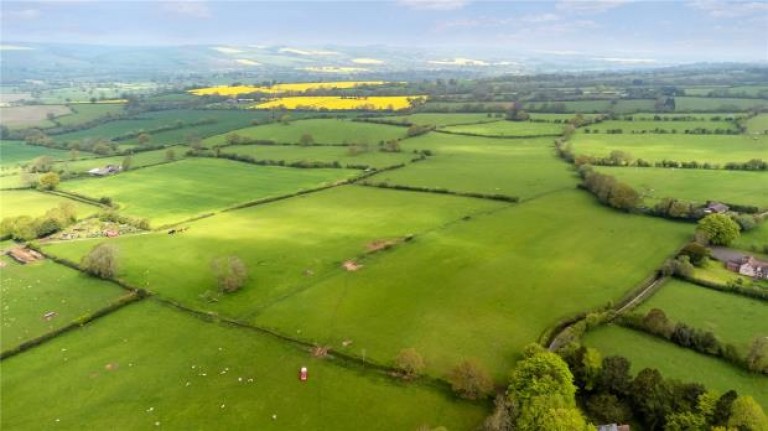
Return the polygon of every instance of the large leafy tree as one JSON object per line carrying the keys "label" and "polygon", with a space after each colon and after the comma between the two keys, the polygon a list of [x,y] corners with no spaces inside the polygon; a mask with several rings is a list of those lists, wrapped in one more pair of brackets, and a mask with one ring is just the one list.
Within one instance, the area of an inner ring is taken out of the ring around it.
{"label": "large leafy tree", "polygon": [[710,214],[699,221],[697,231],[705,234],[710,244],[717,245],[728,245],[739,237],[740,229],[739,225],[728,216],[723,214]]}

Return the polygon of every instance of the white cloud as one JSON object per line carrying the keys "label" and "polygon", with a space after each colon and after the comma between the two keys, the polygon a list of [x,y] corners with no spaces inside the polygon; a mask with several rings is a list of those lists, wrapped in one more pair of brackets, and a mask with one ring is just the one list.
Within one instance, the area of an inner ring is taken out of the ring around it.
{"label": "white cloud", "polygon": [[592,60],[599,60],[613,63],[626,64],[648,64],[657,63],[657,59],[647,58],[635,58],[613,57],[596,57]]}
{"label": "white cloud", "polygon": [[11,51],[28,50],[32,50],[35,48],[25,46],[11,45],[0,44],[0,51]]}
{"label": "white cloud", "polygon": [[709,0],[692,0],[686,4],[691,7],[705,12],[712,17],[723,18],[733,18],[757,15],[761,15],[764,20],[768,19],[768,2],[748,1],[731,1]]}
{"label": "white cloud", "polygon": [[556,5],[556,9],[562,11],[584,14],[588,14],[601,13],[624,5],[630,2],[632,0],[560,0]]}
{"label": "white cloud", "polygon": [[29,8],[25,8],[27,9],[9,10],[3,11],[3,16],[11,19],[24,20],[29,20],[36,19],[40,17],[41,13],[39,9]]}
{"label": "white cloud", "polygon": [[286,47],[288,48],[283,48],[279,49],[279,52],[307,56],[331,56],[340,55],[340,53],[332,51],[316,50],[309,50],[294,48]]}
{"label": "white cloud", "polygon": [[470,3],[470,0],[398,0],[398,4],[414,9],[423,10],[453,10],[460,9]]}
{"label": "white cloud", "polygon": [[207,18],[211,17],[211,12],[208,6],[204,1],[192,0],[188,0],[184,1],[174,1],[162,3],[164,11],[174,14],[198,18]]}
{"label": "white cloud", "polygon": [[543,13],[545,14],[527,15],[523,16],[519,19],[523,22],[530,23],[540,23],[551,22],[560,20],[560,17],[558,15],[550,13]]}

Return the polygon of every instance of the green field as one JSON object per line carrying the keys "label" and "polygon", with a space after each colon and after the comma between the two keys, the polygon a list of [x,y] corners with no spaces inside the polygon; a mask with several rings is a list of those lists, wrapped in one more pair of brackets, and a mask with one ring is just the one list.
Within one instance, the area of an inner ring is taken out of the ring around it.
{"label": "green field", "polygon": [[[768,288],[768,281],[756,281],[749,277],[744,276],[728,270],[725,266],[724,263],[716,260],[711,260],[703,267],[694,267],[693,276],[696,280],[724,285],[728,285],[730,283],[741,283],[747,285],[754,282],[767,288]],[[759,254],[757,257],[760,258]]]}
{"label": "green field", "polygon": [[748,120],[746,124],[747,126],[747,132],[750,134],[768,134],[768,114],[760,114]]}
{"label": "green field", "polygon": [[288,163],[305,161],[306,162],[320,162],[329,163],[338,161],[342,166],[351,165],[366,165],[376,168],[382,168],[408,162],[416,156],[410,152],[381,152],[374,147],[370,151],[362,153],[351,153],[347,147],[327,146],[313,146],[309,147],[290,145],[243,145],[241,146],[230,146],[222,148],[222,153],[246,155],[250,156],[257,160],[282,160]]}
{"label": "green field", "polygon": [[[505,207],[509,205],[491,201],[426,194],[409,193],[352,186],[344,186],[296,198],[225,213],[189,224],[190,230],[179,235],[157,234],[118,238],[113,242],[121,249],[124,265],[121,276],[138,285],[149,285],[150,289],[201,308],[208,308],[231,315],[245,316],[293,290],[338,272],[343,261],[365,253],[369,244],[375,241],[393,239],[430,230],[472,214]],[[209,263],[216,257],[231,254],[240,256],[250,267],[251,281],[242,291],[213,304],[199,296],[216,287]],[[94,245],[91,240],[50,245],[51,252],[76,260]],[[155,259],[163,264],[157,266],[150,264]],[[148,263],[147,256],[155,256]]]}
{"label": "green field", "polygon": [[[5,350],[18,345],[23,342],[69,324],[78,318],[105,306],[127,292],[113,284],[83,275],[79,272],[48,260],[25,265],[18,264],[8,256],[1,256],[0,260],[7,265],[0,270],[0,299],[2,327],[0,331],[0,349]],[[49,312],[55,312],[56,316],[46,322],[43,316]]]}
{"label": "green field", "polygon": [[408,150],[430,150],[434,154],[425,160],[394,171],[389,171],[372,177],[368,180],[375,183],[384,182],[391,184],[435,188],[444,188],[455,191],[510,195],[526,199],[552,191],[576,187],[575,175],[570,172],[568,166],[554,155],[551,138],[506,140],[435,133],[426,135],[404,141],[402,146]]}
{"label": "green field", "polygon": [[728,98],[696,97],[675,97],[675,112],[713,111],[717,112],[744,111],[758,107],[764,107],[768,106],[768,100],[752,99]]}
{"label": "green field", "polygon": [[85,204],[77,201],[48,193],[39,192],[32,190],[5,190],[0,192],[0,220],[7,217],[15,217],[23,215],[34,217],[42,216],[48,210],[56,207],[62,203],[70,203],[74,205],[78,218],[82,218],[95,213],[100,209],[97,206]]}
{"label": "green field", "polygon": [[420,125],[433,125],[439,127],[464,124],[471,124],[498,121],[498,118],[491,114],[479,113],[475,114],[471,113],[451,114],[427,113],[419,113],[408,115],[380,117],[381,120],[403,122]]}
{"label": "green field", "polygon": [[768,136],[730,136],[708,135],[654,135],[632,134],[626,135],[586,134],[579,132],[572,139],[574,153],[600,157],[608,156],[611,151],[620,150],[629,153],[633,159],[640,158],[647,161],[654,162],[663,160],[708,162],[715,164],[724,164],[728,162],[746,162],[752,159],[763,157],[768,153]]}
{"label": "green field", "polygon": [[123,114],[125,105],[121,104],[100,104],[77,104],[69,105],[73,113],[56,118],[56,122],[64,126],[69,126],[81,124],[101,118],[116,114]]}
{"label": "green field", "polygon": [[557,135],[562,134],[563,126],[559,124],[549,123],[542,123],[523,121],[518,122],[504,120],[488,123],[469,125],[462,125],[443,127],[442,130],[448,132],[487,136],[502,137]]}
{"label": "green field", "polygon": [[[65,429],[70,430],[114,428],[127,429],[233,429],[284,430],[288,429],[389,430],[414,430],[421,425],[444,426],[451,430],[471,429],[481,421],[485,412],[485,406],[458,401],[438,390],[414,384],[399,383],[387,377],[345,368],[331,360],[316,359],[306,352],[258,333],[210,324],[148,300],[143,303],[129,306],[80,330],[69,333],[18,357],[3,362],[2,428],[33,430]],[[298,368],[308,366],[310,380],[302,384],[297,378]],[[30,409],[29,405],[47,405],[45,409]]]}
{"label": "green field", "polygon": [[644,99],[624,100],[620,99],[614,100],[607,100],[562,101],[544,102],[533,102],[526,104],[526,108],[532,111],[552,111],[554,106],[559,106],[564,107],[564,112],[581,113],[604,113],[613,112],[621,114],[653,111],[655,106],[655,99]]}
{"label": "green field", "polygon": [[607,130],[612,130],[621,129],[624,134],[639,133],[654,133],[655,130],[659,129],[663,132],[669,133],[684,134],[689,130],[702,129],[714,132],[715,130],[735,132],[739,131],[734,123],[726,121],[710,121],[702,120],[680,121],[655,121],[643,120],[625,121],[605,121],[584,127],[594,133],[606,133]]}
{"label": "green field", "polygon": [[[742,355],[746,355],[753,340],[758,337],[768,336],[768,322],[765,318],[768,314],[768,303],[736,295],[720,292],[675,279],[671,279],[637,310],[644,313],[653,308],[662,309],[670,320],[683,323],[696,328],[713,332],[721,341],[735,345]],[[690,304],[697,304],[693,308]]]}
{"label": "green field", "polygon": [[715,358],[707,356],[640,332],[615,326],[599,328],[589,332],[583,339],[584,344],[598,349],[605,355],[621,355],[632,361],[632,372],[636,373],[645,368],[656,368],[667,378],[677,379],[686,382],[697,382],[722,393],[731,389],[735,390],[740,394],[753,396],[764,408],[768,408],[768,377],[748,372]]}
{"label": "green field", "polygon": [[[246,138],[261,140],[270,140],[282,143],[298,143],[302,135],[306,133],[312,135],[315,144],[367,143],[375,147],[380,142],[405,137],[406,129],[402,127],[344,120],[330,119],[312,119],[308,120],[293,121],[289,124],[275,123],[241,129],[232,132]],[[227,133],[209,138],[204,141],[206,146],[220,145],[226,142]]]}
{"label": "green field", "polygon": [[645,197],[645,204],[650,206],[659,200],[668,197],[694,202],[705,203],[710,200],[743,205],[749,205],[768,209],[768,173],[762,172],[691,169],[650,168],[627,167],[596,167],[596,171],[613,176],[619,180],[632,186]]}
{"label": "green field", "polygon": [[37,157],[44,156],[49,156],[55,160],[60,160],[68,158],[70,152],[66,151],[38,146],[28,145],[22,141],[0,141],[0,168],[5,170],[12,168],[16,165],[31,161]]}
{"label": "green field", "polygon": [[736,240],[733,246],[744,250],[754,251],[756,250],[766,254],[768,254],[768,248],[763,248],[768,246],[768,221],[765,221],[754,229],[741,235],[741,237]]}
{"label": "green field", "polygon": [[[189,148],[185,146],[173,146],[167,148],[156,150],[138,152],[130,155],[130,167],[134,169],[163,163],[167,161],[167,151],[172,149],[175,160],[184,159]],[[82,173],[94,168],[101,167],[111,164],[120,165],[125,161],[126,156],[109,156],[107,157],[85,158],[74,161],[68,160],[55,163],[54,170],[62,170],[67,172]]]}
{"label": "green field", "polygon": [[[111,139],[132,133],[149,132],[150,137],[149,144],[172,144],[179,143],[188,135],[197,135],[201,138],[226,131],[247,126],[253,119],[264,119],[267,115],[252,112],[224,110],[169,110],[144,113],[129,118],[108,122],[88,129],[52,136],[58,142],[77,142],[86,139]],[[179,122],[183,122],[183,127],[173,130],[163,132],[151,133],[152,130],[162,127],[175,125]],[[204,120],[215,120],[215,123],[192,126],[191,123],[199,122]],[[125,144],[137,144],[136,138],[120,141]]]}
{"label": "green field", "polygon": [[124,214],[150,219],[154,228],[240,203],[289,193],[342,179],[354,175],[356,171],[335,169],[299,169],[256,166],[232,161],[203,158],[176,162],[123,173],[105,178],[75,180],[62,183],[60,189],[95,198],[107,196],[120,205]]}

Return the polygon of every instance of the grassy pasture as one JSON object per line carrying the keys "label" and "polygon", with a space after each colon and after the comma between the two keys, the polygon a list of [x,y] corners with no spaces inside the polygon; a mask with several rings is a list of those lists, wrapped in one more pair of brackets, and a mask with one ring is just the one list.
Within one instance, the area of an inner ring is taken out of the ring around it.
{"label": "grassy pasture", "polygon": [[516,196],[526,199],[540,194],[576,186],[575,177],[564,163],[554,155],[550,138],[505,140],[434,133],[403,141],[403,149],[429,150],[436,154],[428,159],[397,170],[385,172],[370,178],[370,182],[386,182],[390,184],[445,188],[456,191],[469,192],[495,193]]}
{"label": "grassy pasture", "polygon": [[338,161],[342,166],[350,164],[357,165],[367,165],[377,168],[381,168],[408,162],[413,158],[414,154],[405,152],[395,153],[378,151],[375,147],[369,152],[354,154],[350,154],[349,149],[344,147],[320,146],[305,147],[301,146],[285,146],[243,145],[241,146],[230,146],[222,148],[222,153],[248,155],[258,160],[283,160],[287,162],[298,162],[302,161],[313,162],[331,162]]}
{"label": "grassy pasture", "polygon": [[527,122],[528,121],[517,122],[502,120],[502,121],[480,124],[451,126],[443,127],[442,130],[457,133],[463,133],[487,136],[504,137],[527,136],[556,135],[561,135],[563,128],[562,124]]}
{"label": "grassy pasture", "polygon": [[683,117],[691,118],[691,121],[712,121],[713,118],[717,117],[720,119],[714,121],[726,121],[745,116],[745,113],[719,112],[714,113],[710,112],[704,113],[637,113],[629,115],[632,119],[627,121],[660,121],[673,125],[679,121],[671,119]]}
{"label": "grassy pasture", "polygon": [[[744,276],[728,270],[723,263],[712,259],[704,268],[694,267],[693,277],[699,280],[725,285],[734,282],[739,282],[747,285],[755,281],[749,277]],[[768,282],[764,281],[757,281],[758,285],[762,284],[763,286],[768,288]],[[756,256],[759,258],[765,258],[758,255]]]}
{"label": "grassy pasture", "polygon": [[[732,294],[727,294],[675,279],[668,282],[637,310],[644,313],[651,309],[656,308],[663,310],[670,319],[676,322],[682,322],[700,329],[712,331],[719,339],[735,345],[742,355],[746,354],[753,339],[762,336],[768,336],[768,322],[765,318],[768,313],[768,303]],[[697,304],[693,308],[690,304]]]}
{"label": "grassy pasture", "polygon": [[417,114],[394,116],[380,117],[381,119],[389,121],[404,122],[420,125],[433,125],[439,127],[464,124],[471,124],[498,121],[499,119],[484,113],[443,114],[435,113],[417,113]]}
{"label": "grassy pasture", "polygon": [[122,113],[124,109],[124,104],[111,104],[97,103],[95,104],[80,104],[70,105],[72,112],[71,114],[65,115],[56,119],[61,125],[68,126],[80,124],[95,120],[110,115]]}
{"label": "grassy pasture", "polygon": [[719,112],[740,111],[745,111],[752,108],[768,106],[768,100],[752,99],[728,98],[698,97],[675,97],[675,112],[682,112],[711,111]]}
{"label": "grassy pasture", "polygon": [[61,189],[96,198],[108,196],[121,205],[121,210],[128,215],[149,218],[155,227],[178,221],[239,203],[283,194],[317,186],[353,175],[355,171],[334,169],[298,169],[256,166],[227,160],[207,159],[193,159],[136,170],[105,178],[75,180],[62,183]]}
{"label": "grassy pasture", "polygon": [[98,207],[52,194],[40,192],[33,190],[5,190],[0,192],[0,220],[7,217],[14,217],[24,215],[35,217],[42,216],[46,211],[66,202],[74,205],[78,218],[82,218],[92,214],[98,211]]}
{"label": "grassy pasture", "polygon": [[687,382],[697,382],[722,393],[733,388],[740,394],[753,396],[764,408],[768,408],[768,377],[744,371],[721,360],[694,352],[671,343],[637,331],[615,326],[607,326],[588,332],[583,340],[583,344],[599,349],[604,356],[615,355],[624,356],[632,362],[632,372],[636,373],[645,368],[656,368],[667,378],[672,378]]}
{"label": "grassy pasture", "polygon": [[[300,197],[220,214],[210,218],[191,223],[189,231],[179,235],[168,235],[164,232],[136,237],[124,237],[113,240],[120,249],[123,266],[120,276],[137,285],[148,285],[151,290],[193,305],[233,316],[247,316],[292,291],[314,283],[330,274],[338,273],[342,262],[365,253],[369,244],[377,240],[387,240],[427,231],[478,212],[502,208],[509,205],[491,201],[430,194],[401,192],[352,186],[344,186]],[[199,296],[209,290],[215,290],[215,281],[209,265],[213,258],[228,255],[239,255],[250,269],[250,281],[238,294],[224,296],[218,303],[210,303]],[[49,245],[50,252],[78,261],[94,244],[92,240]]]}
{"label": "grassy pasture", "polygon": [[703,203],[709,200],[768,208],[768,174],[764,172],[732,171],[720,170],[654,168],[621,167],[596,167],[597,171],[611,175],[628,184],[644,195],[646,204],[650,205],[665,197],[670,197],[683,200]]}
{"label": "grassy pasture", "polygon": [[745,250],[759,250],[767,254],[766,251],[762,251],[764,247],[768,247],[768,221],[765,221],[754,229],[746,233],[742,233],[741,237],[736,240],[732,246],[738,248]]}
{"label": "grassy pasture", "polygon": [[564,106],[566,112],[579,113],[604,113],[613,112],[621,114],[629,113],[653,111],[655,107],[655,100],[651,99],[640,99],[624,100],[620,99],[618,100],[592,100],[555,102],[533,102],[526,104],[526,108],[535,111],[544,111],[551,110],[554,105]]}
{"label": "grassy pasture", "polygon": [[[283,143],[298,143],[302,135],[306,133],[311,134],[316,144],[364,143],[375,145],[382,141],[406,137],[406,129],[402,127],[333,119],[309,119],[311,120],[294,121],[289,124],[276,123],[257,126],[231,131],[243,137],[254,139],[267,140]],[[225,143],[228,133],[207,138],[203,143],[207,146],[211,146]]]}
{"label": "grassy pasture", "polygon": [[[162,149],[149,151],[138,152],[130,156],[131,160],[130,165],[132,169],[154,165],[166,162],[167,151],[172,150],[176,161],[185,158],[188,147],[184,146],[173,146]],[[109,157],[84,158],[77,160],[68,160],[54,163],[54,170],[60,170],[82,173],[87,171],[96,167],[102,167],[109,164],[121,165],[127,156],[107,156]]]}
{"label": "grassy pasture", "polygon": [[[125,291],[110,283],[83,275],[79,272],[47,260],[25,265],[20,265],[7,256],[1,256],[0,260],[8,265],[0,270],[0,299],[2,327],[0,331],[0,347],[3,351],[33,338],[67,325],[79,317],[103,307],[125,294]],[[47,321],[43,318],[44,314],[51,311],[56,312],[56,316]]]}
{"label": "grassy pasture", "polygon": [[[599,206],[585,193],[565,191],[431,231],[392,251],[369,257],[360,271],[338,273],[273,305],[254,318],[257,323],[325,345],[343,349],[342,340],[355,341],[347,350],[386,363],[403,347],[414,347],[425,356],[430,374],[442,375],[463,358],[476,357],[499,379],[506,375],[523,346],[535,339],[548,327],[564,316],[602,305],[616,299],[651,273],[689,234],[689,226],[638,216],[620,214]],[[633,247],[620,247],[619,243],[631,243]]]}
{"label": "grassy pasture", "polygon": [[572,139],[574,153],[601,157],[606,156],[613,150],[621,150],[627,152],[634,158],[640,158],[651,162],[667,160],[707,162],[717,164],[723,164],[729,162],[745,162],[751,159],[763,157],[768,153],[768,136],[763,137],[712,135],[661,135],[635,134],[611,135],[603,134],[597,135],[580,133],[574,135]]}
{"label": "grassy pasture", "polygon": [[768,114],[760,114],[748,120],[746,124],[747,126],[747,132],[750,134],[768,134]]}
{"label": "grassy pasture", "polygon": [[[287,429],[390,430],[395,429],[412,430],[424,424],[435,426],[443,425],[452,430],[471,429],[482,420],[487,410],[481,405],[457,401],[431,388],[397,383],[387,378],[350,369],[253,332],[210,324],[148,300],[127,307],[80,330],[69,333],[20,356],[3,363],[2,429],[44,430],[55,429],[69,430],[114,428],[117,422],[120,429],[234,429],[283,430]],[[300,366],[308,366],[310,380],[302,384],[296,377]],[[29,405],[47,405],[46,409],[30,409]]]}
{"label": "grassy pasture", "polygon": [[30,105],[28,106],[0,107],[0,124],[7,126],[11,129],[15,129],[29,127],[39,127],[43,128],[52,126],[55,124],[46,117],[51,113],[56,117],[65,116],[71,112],[69,107],[62,105]]}
{"label": "grassy pasture", "polygon": [[4,169],[10,168],[21,163],[30,161],[37,157],[44,156],[49,156],[56,160],[66,159],[70,152],[61,150],[37,146],[28,145],[22,141],[0,141],[0,166]]}
{"label": "grassy pasture", "polygon": [[686,130],[703,129],[709,130],[738,131],[734,123],[726,121],[703,121],[699,120],[683,121],[663,121],[636,120],[632,121],[604,121],[600,123],[591,125],[585,127],[593,132],[598,131],[604,134],[607,130],[616,129],[621,129],[625,134],[642,132],[653,133],[654,130],[659,129],[680,134],[684,134]]}
{"label": "grassy pasture", "polygon": [[[57,142],[75,142],[85,139],[111,139],[125,134],[147,131],[164,126],[173,125],[180,121],[187,125],[177,130],[160,133],[157,140],[150,132],[150,143],[170,143],[176,143],[188,134],[201,134],[201,137],[245,126],[249,124],[251,120],[263,118],[266,116],[255,112],[235,111],[195,110],[167,110],[140,114],[134,117],[113,121],[88,129],[53,136]],[[216,123],[197,126],[188,126],[191,123],[207,119],[215,119]],[[211,129],[210,133],[202,135],[207,129]],[[136,142],[128,140],[124,143]],[[162,142],[158,139],[165,139]]]}

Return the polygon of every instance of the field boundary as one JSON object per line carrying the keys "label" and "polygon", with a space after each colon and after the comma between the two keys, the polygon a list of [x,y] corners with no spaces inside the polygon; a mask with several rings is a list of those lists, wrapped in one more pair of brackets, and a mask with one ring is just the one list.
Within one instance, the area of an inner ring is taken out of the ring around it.
{"label": "field boundary", "polygon": [[483,138],[509,140],[529,139],[544,138],[554,138],[561,137],[563,133],[551,134],[523,135],[485,135],[473,133],[463,132],[456,132],[443,129],[436,129],[432,132],[438,133],[462,136],[466,136]]}

